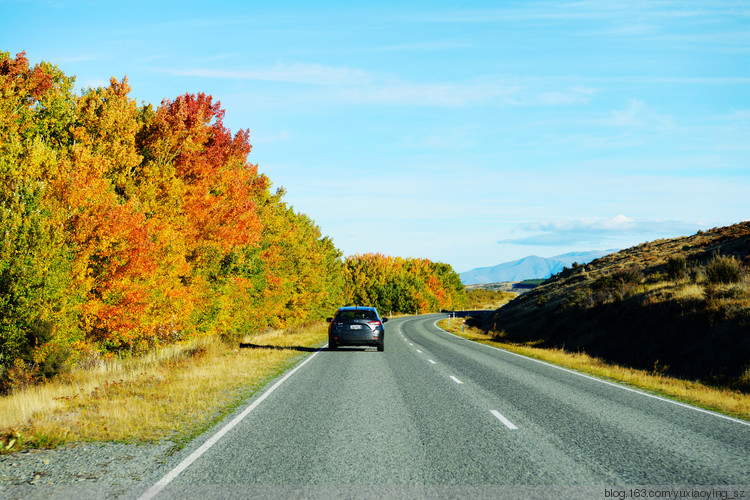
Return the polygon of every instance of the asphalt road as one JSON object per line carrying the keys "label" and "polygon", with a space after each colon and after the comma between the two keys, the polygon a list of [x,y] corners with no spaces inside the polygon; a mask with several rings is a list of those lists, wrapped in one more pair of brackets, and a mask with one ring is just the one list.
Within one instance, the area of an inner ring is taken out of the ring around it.
{"label": "asphalt road", "polygon": [[331,497],[348,498],[370,497],[605,498],[669,498],[679,485],[694,493],[704,491],[702,498],[739,497],[735,491],[750,499],[750,489],[735,485],[750,485],[750,424],[665,400],[455,337],[433,326],[440,314],[396,319],[387,323],[385,352],[356,348],[317,352],[214,439],[196,442],[194,456],[185,459],[192,450],[185,450],[182,464],[143,496],[159,498]]}

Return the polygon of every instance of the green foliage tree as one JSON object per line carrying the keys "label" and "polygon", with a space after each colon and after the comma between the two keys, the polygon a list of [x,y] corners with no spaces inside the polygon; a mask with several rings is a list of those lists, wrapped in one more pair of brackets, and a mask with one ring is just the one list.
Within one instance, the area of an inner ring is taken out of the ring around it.
{"label": "green foliage tree", "polygon": [[80,339],[73,317],[77,306],[75,294],[70,291],[71,248],[60,229],[65,221],[64,215],[54,203],[51,184],[59,165],[58,152],[71,142],[68,126],[72,123],[72,79],[65,77],[55,66],[44,63],[31,67],[23,52],[13,58],[3,51],[0,55],[0,233],[3,237],[0,247],[0,374],[12,366],[27,368],[33,374],[47,374],[64,364],[68,356],[66,345]]}

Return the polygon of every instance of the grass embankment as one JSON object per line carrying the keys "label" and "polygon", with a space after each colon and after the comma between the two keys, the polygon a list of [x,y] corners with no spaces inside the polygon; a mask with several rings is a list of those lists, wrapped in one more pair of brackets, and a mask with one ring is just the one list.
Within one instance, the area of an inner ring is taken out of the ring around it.
{"label": "grass embankment", "polygon": [[558,349],[549,349],[537,348],[530,344],[502,342],[502,333],[487,334],[479,328],[467,327],[462,330],[461,322],[454,320],[450,323],[446,318],[438,322],[438,326],[445,330],[470,340],[501,348],[516,353],[595,376],[623,383],[656,394],[750,421],[750,394],[720,388],[716,388],[697,382],[668,377],[660,373],[634,369],[607,363],[602,360],[583,353],[573,353]]}
{"label": "grass embankment", "polygon": [[241,345],[227,345],[215,339],[207,339],[188,345],[164,349],[142,358],[110,361],[90,370],[75,370],[64,378],[16,392],[0,399],[0,452],[16,451],[25,448],[53,447],[72,442],[100,441],[147,442],[169,439],[181,444],[223,418],[271,379],[286,370],[305,352],[321,346],[326,342],[326,324],[322,322],[282,331],[275,331],[244,338]]}
{"label": "grass embankment", "polygon": [[498,308],[505,304],[517,296],[517,293],[500,290],[489,290],[478,288],[467,290],[466,295],[467,301],[466,310],[493,310]]}

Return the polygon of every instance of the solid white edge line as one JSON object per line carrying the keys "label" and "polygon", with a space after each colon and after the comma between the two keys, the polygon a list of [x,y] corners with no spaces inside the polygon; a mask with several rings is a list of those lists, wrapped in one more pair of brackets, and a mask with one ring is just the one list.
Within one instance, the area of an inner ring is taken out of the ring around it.
{"label": "solid white edge line", "polygon": [[512,430],[516,430],[519,428],[516,426],[505,417],[497,411],[495,410],[491,410],[489,411],[509,429]]}
{"label": "solid white edge line", "polygon": [[454,376],[450,376],[451,379],[455,382],[459,384],[463,384],[463,382],[459,380],[459,379]]}
{"label": "solid white edge line", "polygon": [[743,425],[750,426],[750,422],[739,419],[695,406],[666,398],[602,379],[567,368],[555,365],[551,363],[540,360],[519,354],[497,347],[469,340],[442,329],[436,323],[441,320],[435,320],[434,326],[444,332],[459,339],[466,340],[476,345],[480,345],[489,348],[495,349],[508,354],[538,363],[604,384],[637,394],[655,399],[699,412],[716,417],[722,418]]}
{"label": "solid white edge line", "polygon": [[430,359],[427,360],[432,364],[436,364],[436,362],[434,360]]}
{"label": "solid white edge line", "polygon": [[238,424],[263,401],[298,370],[312,359],[328,345],[325,346],[314,353],[286,374],[272,386],[262,394],[251,404],[230,422],[221,429],[157,482],[142,495],[138,500],[149,500],[153,498],[179,475],[222,438],[226,434]]}

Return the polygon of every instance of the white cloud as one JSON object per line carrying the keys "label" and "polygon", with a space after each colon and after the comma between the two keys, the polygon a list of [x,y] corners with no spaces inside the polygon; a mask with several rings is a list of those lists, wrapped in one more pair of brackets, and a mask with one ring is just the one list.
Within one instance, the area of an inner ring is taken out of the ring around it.
{"label": "white cloud", "polygon": [[419,83],[391,81],[373,85],[363,86],[347,89],[336,96],[343,100],[351,102],[375,104],[393,104],[450,107],[487,104],[493,102],[510,103],[515,102],[520,89],[511,85],[480,83],[445,83],[439,82]]}
{"label": "white cloud", "polygon": [[462,41],[444,40],[438,40],[434,41],[425,41],[409,43],[378,46],[367,49],[361,49],[359,50],[374,52],[396,52],[413,51],[428,52],[450,50],[473,48],[475,44]]}
{"label": "white cloud", "polygon": [[172,69],[159,70],[176,76],[238,80],[294,83],[332,88],[328,94],[315,93],[315,101],[326,100],[330,102],[365,104],[381,104],[415,106],[457,107],[493,105],[498,106],[562,106],[586,104],[598,93],[594,88],[583,86],[568,77],[499,76],[487,75],[461,81],[436,81],[418,82],[406,80],[394,75],[367,71],[359,68],[326,66],[321,64],[295,63],[278,63],[273,67],[231,70],[202,68]]}
{"label": "white cloud", "polygon": [[554,78],[542,83],[537,79],[515,78],[483,78],[474,81],[454,82],[436,82],[418,83],[392,80],[368,85],[348,88],[336,93],[336,98],[345,101],[370,104],[396,104],[410,106],[463,107],[466,106],[556,106],[585,104],[592,98],[596,91],[592,89],[580,87],[567,87],[556,82]]}
{"label": "white cloud", "polygon": [[646,106],[644,102],[636,99],[631,99],[627,107],[621,110],[612,110],[609,116],[600,121],[601,124],[614,127],[637,128],[648,128],[665,129],[673,127],[673,120],[671,116],[658,114]]}
{"label": "white cloud", "polygon": [[620,214],[609,218],[597,219],[558,220],[533,223],[518,227],[515,232],[525,233],[523,237],[502,239],[497,243],[530,246],[554,246],[583,244],[600,245],[637,237],[638,241],[644,241],[651,237],[658,235],[658,237],[686,235],[694,232],[701,228],[701,223],[667,220],[658,220],[636,219]]}
{"label": "white cloud", "polygon": [[721,2],[701,3],[699,8],[690,9],[677,2],[632,1],[628,2],[605,2],[595,0],[591,1],[556,2],[529,2],[518,8],[469,8],[438,11],[424,17],[424,22],[457,23],[493,23],[514,21],[519,22],[558,21],[600,21],[612,20],[621,23],[623,19],[635,19],[633,27],[624,28],[624,33],[639,32],[653,23],[658,26],[670,20],[696,19],[718,17],[725,15],[747,16],[747,11],[738,9],[736,2]]}

